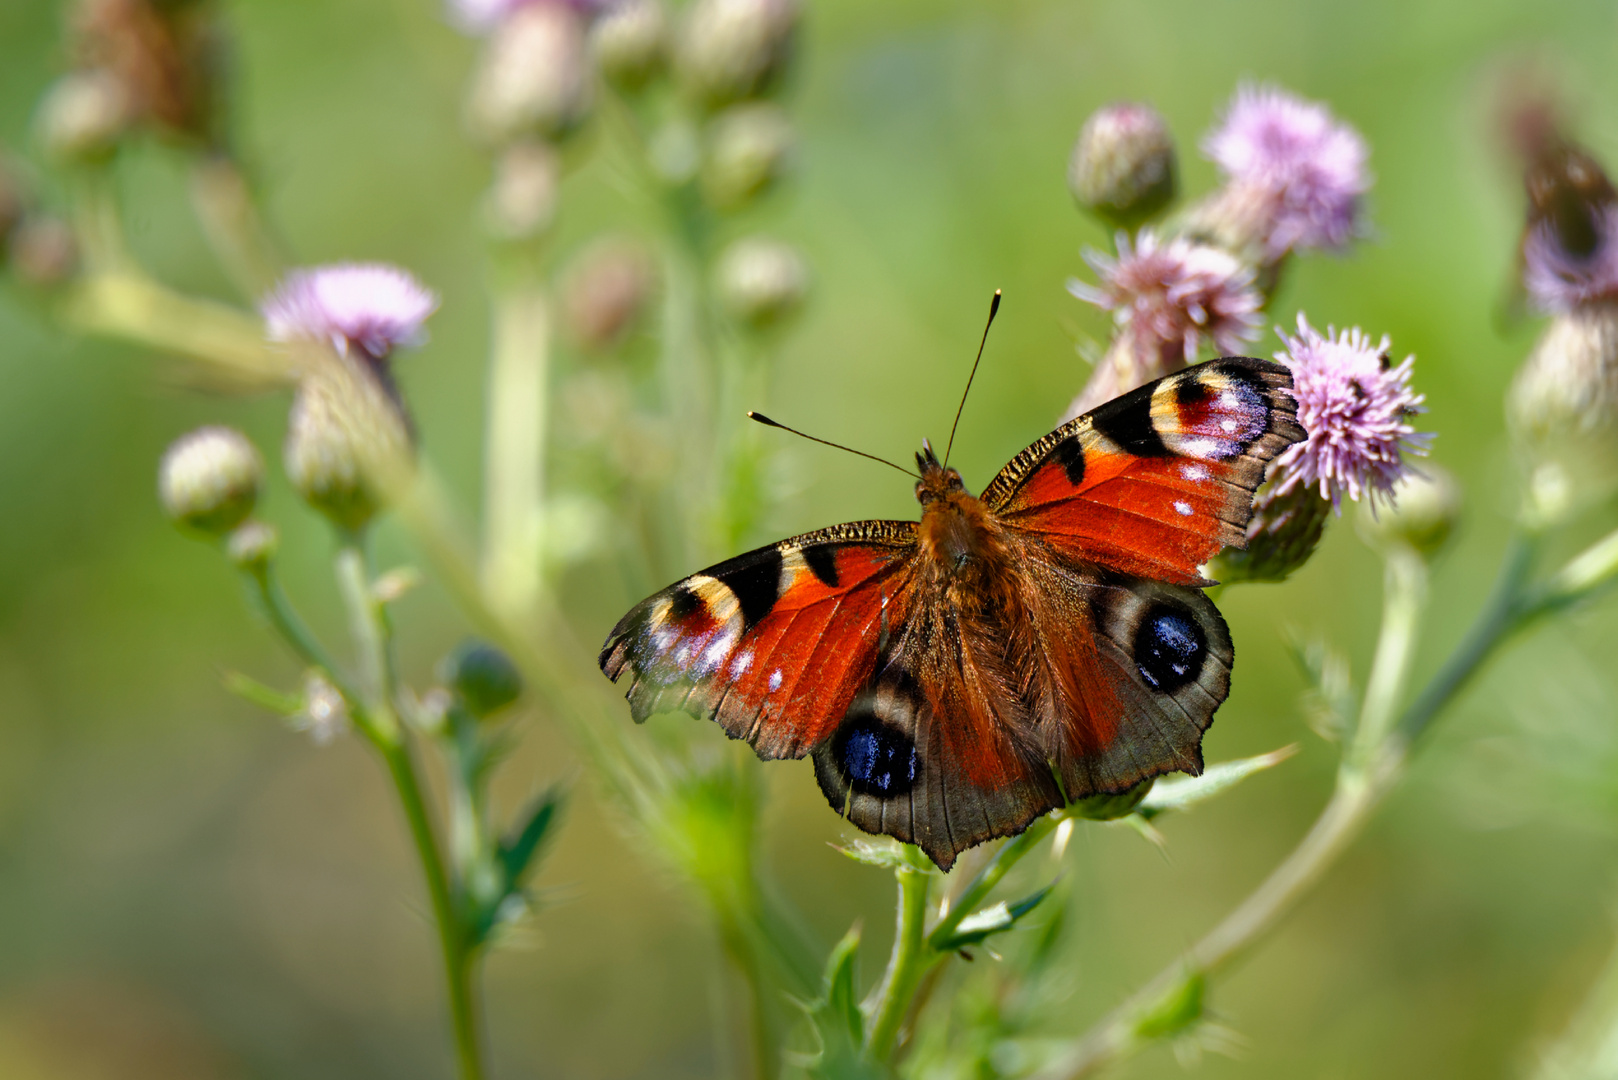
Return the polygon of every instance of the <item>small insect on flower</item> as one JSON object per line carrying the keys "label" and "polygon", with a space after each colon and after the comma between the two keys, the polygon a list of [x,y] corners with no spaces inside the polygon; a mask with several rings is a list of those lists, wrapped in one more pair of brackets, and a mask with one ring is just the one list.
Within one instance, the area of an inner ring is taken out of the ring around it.
{"label": "small insect on flower", "polygon": [[397,346],[420,343],[423,324],[438,306],[438,297],[404,270],[381,263],[343,263],[292,272],[261,305],[270,339],[278,341],[312,340],[330,343],[344,356],[354,349],[375,362],[385,359]]}
{"label": "small insect on flower", "polygon": [[1275,358],[1291,369],[1299,419],[1308,436],[1278,457],[1272,481],[1279,495],[1298,487],[1315,487],[1336,508],[1345,492],[1353,499],[1382,495],[1390,501],[1405,468],[1403,453],[1425,454],[1431,433],[1417,433],[1408,420],[1422,409],[1423,396],[1410,389],[1413,356],[1392,367],[1387,336],[1375,344],[1359,327],[1319,334],[1300,312],[1296,335],[1277,330],[1286,347]]}
{"label": "small insect on flower", "polygon": [[1179,237],[1163,240],[1150,230],[1142,230],[1133,245],[1126,234],[1119,233],[1117,258],[1089,250],[1084,256],[1102,279],[1098,287],[1070,278],[1067,288],[1073,296],[1112,312],[1117,325],[1133,332],[1146,343],[1175,348],[1190,363],[1205,338],[1223,353],[1238,353],[1242,344],[1255,338],[1262,323],[1259,312],[1263,299],[1254,287],[1254,273],[1226,251]]}
{"label": "small insect on flower", "polygon": [[1227,174],[1231,193],[1256,200],[1261,210],[1260,230],[1266,259],[1273,262],[1291,250],[1303,248],[1341,249],[1360,232],[1361,199],[1371,184],[1366,143],[1353,128],[1337,120],[1326,106],[1304,100],[1274,87],[1245,86],[1240,88],[1223,118],[1202,144],[1206,154]]}

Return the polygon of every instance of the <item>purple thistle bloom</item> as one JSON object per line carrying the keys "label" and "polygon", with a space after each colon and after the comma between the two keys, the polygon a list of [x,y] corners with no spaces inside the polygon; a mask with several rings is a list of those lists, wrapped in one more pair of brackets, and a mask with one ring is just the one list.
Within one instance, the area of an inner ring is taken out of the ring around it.
{"label": "purple thistle bloom", "polygon": [[1232,186],[1259,193],[1267,201],[1268,220],[1264,240],[1267,257],[1273,261],[1294,248],[1343,248],[1359,230],[1360,201],[1372,182],[1367,169],[1368,147],[1355,129],[1337,121],[1323,104],[1309,102],[1274,87],[1241,86],[1219,126],[1204,139],[1203,150],[1228,176]]}
{"label": "purple thistle bloom", "polygon": [[1531,228],[1523,242],[1523,283],[1535,306],[1546,313],[1565,312],[1587,302],[1618,297],[1618,210],[1605,206],[1593,212],[1598,238],[1594,250],[1585,256],[1566,249],[1551,221],[1541,222]]}
{"label": "purple thistle bloom", "polygon": [[449,0],[448,6],[451,20],[469,34],[481,35],[492,31],[516,11],[524,7],[541,4],[551,4],[569,9],[586,19],[590,19],[613,5],[614,0]]}
{"label": "purple thistle bloom", "polygon": [[270,339],[278,341],[305,340],[329,341],[344,355],[353,347],[374,361],[384,360],[395,347],[420,341],[423,321],[438,307],[438,297],[405,271],[385,264],[343,263],[290,273],[261,306]]}
{"label": "purple thistle bloom", "polygon": [[1126,233],[1117,234],[1118,258],[1087,250],[1084,256],[1102,279],[1098,287],[1070,278],[1067,288],[1073,296],[1113,312],[1116,323],[1143,344],[1175,349],[1189,363],[1206,337],[1223,353],[1232,353],[1257,336],[1263,299],[1255,288],[1253,272],[1226,251],[1179,237],[1161,241],[1152,231],[1143,229],[1132,246]]}
{"label": "purple thistle bloom", "polygon": [[1300,312],[1296,336],[1276,330],[1287,348],[1275,357],[1292,370],[1299,419],[1308,436],[1277,458],[1272,478],[1278,495],[1299,487],[1315,487],[1336,508],[1345,492],[1353,499],[1380,494],[1392,501],[1394,486],[1404,473],[1403,452],[1425,454],[1431,433],[1416,433],[1408,421],[1425,399],[1408,386],[1414,357],[1407,357],[1399,366],[1390,366],[1387,336],[1375,344],[1357,327],[1339,333],[1330,326],[1324,336],[1311,327]]}

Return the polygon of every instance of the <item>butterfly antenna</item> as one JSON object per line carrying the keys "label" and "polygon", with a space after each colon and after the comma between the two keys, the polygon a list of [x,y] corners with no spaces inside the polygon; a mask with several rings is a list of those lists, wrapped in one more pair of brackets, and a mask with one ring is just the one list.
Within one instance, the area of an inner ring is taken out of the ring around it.
{"label": "butterfly antenna", "polygon": [[784,430],[813,442],[849,452],[854,454],[892,467],[911,477],[919,479],[917,474],[889,460],[833,442],[810,435],[781,423],[755,411],[749,411],[746,415],[750,419],[763,425]]}
{"label": "butterfly antenna", "polygon": [[975,374],[982,357],[988,333],[1000,306],[1001,298],[1001,291],[997,289],[993,296],[989,313],[982,336],[976,358],[970,374],[952,427],[943,466],[947,467],[960,417]]}

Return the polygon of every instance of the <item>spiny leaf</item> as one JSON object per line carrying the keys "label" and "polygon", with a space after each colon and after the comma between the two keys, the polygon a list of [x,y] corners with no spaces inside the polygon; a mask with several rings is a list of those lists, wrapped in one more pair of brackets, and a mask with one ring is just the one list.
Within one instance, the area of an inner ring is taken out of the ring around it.
{"label": "spiny leaf", "polygon": [[1302,697],[1301,704],[1310,727],[1325,740],[1344,743],[1352,733],[1358,708],[1347,656],[1323,641],[1306,641],[1296,632],[1287,634],[1287,646],[1309,684]]}
{"label": "spiny leaf", "polygon": [[856,837],[845,846],[833,845],[835,849],[857,862],[867,865],[893,869],[899,869],[909,866],[902,847],[899,843],[889,840],[873,841]]}
{"label": "spiny leaf", "polygon": [[1299,748],[1295,743],[1267,754],[1210,765],[1200,777],[1178,777],[1160,780],[1137,808],[1137,813],[1148,820],[1164,812],[1186,810],[1229,789],[1255,773],[1271,768],[1295,754]]}
{"label": "spiny leaf", "polygon": [[962,919],[951,935],[932,942],[933,948],[940,952],[953,951],[980,943],[992,935],[1010,929],[1016,922],[1035,908],[1054,889],[1054,883],[1015,903],[1002,901],[974,912]]}
{"label": "spiny leaf", "polygon": [[860,935],[859,926],[854,926],[833,949],[824,968],[821,997],[803,1007],[811,1022],[819,1046],[811,1053],[790,1055],[814,1080],[886,1080],[891,1074],[880,1065],[869,1060],[863,1054],[863,1017],[857,1001],[857,964]]}
{"label": "spiny leaf", "polygon": [[497,855],[509,893],[519,889],[537,854],[548,837],[564,799],[560,786],[555,785],[543,792],[532,801],[519,820],[518,826],[501,841]]}

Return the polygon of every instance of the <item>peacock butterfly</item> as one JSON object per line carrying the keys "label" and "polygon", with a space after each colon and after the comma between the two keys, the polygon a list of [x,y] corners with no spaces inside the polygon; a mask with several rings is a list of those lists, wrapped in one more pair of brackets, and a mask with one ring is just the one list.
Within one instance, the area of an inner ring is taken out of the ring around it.
{"label": "peacock butterfly", "polygon": [[1040,815],[1086,795],[1121,792],[1172,770],[1200,774],[1202,736],[1228,692],[1233,650],[1226,624],[1208,597],[1199,567],[1224,546],[1240,546],[1267,463],[1302,437],[1287,368],[1261,359],[1232,357],[1197,365],[1129,392],[1060,427],[1020,452],[976,498],[926,443],[916,457],[921,521],[855,521],[787,539],[708,567],[637,604],[612,628],[598,660],[615,683],[626,673],[633,719],[678,709],[717,721],[731,738],[746,739],[762,759],[812,757],[818,783],[834,809],[861,829],[916,844],[943,870],[968,846],[1019,832]]}

